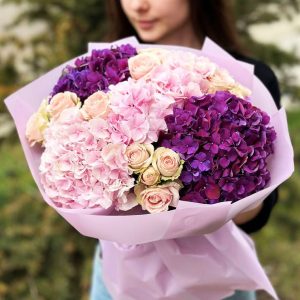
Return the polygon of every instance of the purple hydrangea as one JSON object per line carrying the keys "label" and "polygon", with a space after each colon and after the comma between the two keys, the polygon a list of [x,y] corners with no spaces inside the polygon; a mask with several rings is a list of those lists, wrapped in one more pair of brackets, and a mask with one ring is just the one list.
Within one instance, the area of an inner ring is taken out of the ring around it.
{"label": "purple hydrangea", "polygon": [[192,97],[187,100],[182,108],[174,107],[172,115],[168,115],[165,119],[169,131],[160,133],[159,145],[170,148],[177,152],[185,162],[180,178],[185,187],[181,190],[181,199],[195,202],[212,204],[223,201],[236,201],[264,188],[270,180],[270,173],[267,168],[267,159],[273,151],[276,134],[273,127],[269,126],[270,117],[264,112],[247,101],[225,91],[221,91],[214,94],[200,97]]}
{"label": "purple hydrangea", "polygon": [[129,58],[137,54],[136,49],[128,44],[115,47],[116,48],[97,50],[93,50],[91,55],[82,58],[78,58],[75,62],[75,66],[67,66],[64,70],[62,75],[52,91],[52,96],[60,92],[70,91],[76,93],[79,98],[83,101],[95,92],[100,90],[107,91],[110,84],[116,84],[119,82],[127,80],[129,76],[128,63],[128,58]]}

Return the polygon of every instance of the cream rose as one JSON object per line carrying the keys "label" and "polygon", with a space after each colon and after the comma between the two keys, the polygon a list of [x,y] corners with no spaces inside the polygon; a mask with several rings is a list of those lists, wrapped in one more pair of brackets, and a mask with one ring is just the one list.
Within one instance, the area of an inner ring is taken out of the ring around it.
{"label": "cream rose", "polygon": [[79,99],[75,93],[69,92],[62,92],[64,93],[59,93],[53,96],[47,108],[50,118],[51,119],[57,119],[63,110],[76,106],[80,107],[81,105],[80,99]]}
{"label": "cream rose", "polygon": [[156,184],[160,182],[160,173],[151,166],[149,166],[144,172],[140,174],[139,178],[139,182],[141,182],[146,185],[149,186],[155,185]]}
{"label": "cream rose", "polygon": [[129,169],[135,173],[139,173],[148,167],[151,163],[154,151],[154,148],[152,144],[142,144],[134,143],[127,147],[125,154],[127,158],[128,161],[128,165]]}
{"label": "cream rose", "polygon": [[212,76],[210,80],[209,93],[215,93],[216,91],[223,90],[227,90],[235,86],[235,81],[226,70],[218,69],[214,75]]}
{"label": "cream rose", "polygon": [[170,52],[170,51],[165,49],[159,48],[143,48],[145,49],[140,49],[138,52],[138,54],[148,54],[156,56],[160,61],[160,63],[164,63],[162,62],[169,56]]}
{"label": "cream rose", "polygon": [[160,212],[167,211],[170,205],[176,207],[178,203],[179,199],[179,191],[181,187],[180,183],[175,182],[171,182],[166,184],[158,186],[149,187],[147,188],[144,184],[139,184],[135,186],[134,191],[137,197],[137,201],[141,204],[143,210],[146,210],[151,213],[156,213]]}
{"label": "cream rose", "polygon": [[107,94],[101,91],[98,91],[87,98],[84,102],[81,112],[83,116],[86,120],[92,119],[98,117],[106,118],[109,111],[109,98]]}
{"label": "cream rose", "polygon": [[150,53],[142,53],[128,59],[128,65],[130,73],[132,77],[132,78],[137,80],[145,76],[151,72],[153,68],[159,65],[160,65],[160,61],[158,57],[157,56]]}
{"label": "cream rose", "polygon": [[30,146],[34,146],[37,143],[42,143],[44,139],[44,130],[48,127],[49,121],[48,115],[47,112],[48,99],[44,99],[46,100],[43,100],[37,112],[32,115],[29,119],[26,125],[26,128],[25,135],[27,139],[30,144]]}
{"label": "cream rose", "polygon": [[234,87],[229,90],[229,92],[230,92],[238,97],[243,98],[250,96],[251,92],[249,89],[237,83],[236,83]]}
{"label": "cream rose", "polygon": [[152,164],[155,170],[156,169],[162,175],[162,179],[165,180],[173,180],[177,179],[180,175],[182,170],[184,161],[180,159],[180,157],[177,153],[170,149],[163,147],[159,147],[154,152]]}

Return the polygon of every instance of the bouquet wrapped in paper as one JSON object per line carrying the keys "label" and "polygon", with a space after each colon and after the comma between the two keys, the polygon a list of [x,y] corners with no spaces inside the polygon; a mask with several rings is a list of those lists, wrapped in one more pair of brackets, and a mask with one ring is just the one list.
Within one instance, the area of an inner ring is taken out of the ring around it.
{"label": "bouquet wrapped in paper", "polygon": [[231,221],[234,217],[259,205],[276,187],[293,173],[293,156],[284,109],[278,111],[268,91],[254,74],[251,66],[236,60],[208,39],[201,51],[182,47],[139,44],[133,37],[110,44],[90,44],[88,53],[56,68],[9,97],[6,103],[14,119],[30,169],[45,201],[82,234],[101,240],[103,251],[104,280],[113,299],[131,300],[136,299],[223,299],[238,290],[264,289],[277,300],[276,294],[257,258],[252,240]]}

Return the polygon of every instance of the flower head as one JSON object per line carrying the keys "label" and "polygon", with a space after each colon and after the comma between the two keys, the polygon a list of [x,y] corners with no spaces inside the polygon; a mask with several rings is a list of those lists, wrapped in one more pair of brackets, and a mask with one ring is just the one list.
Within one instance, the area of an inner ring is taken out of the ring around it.
{"label": "flower head", "polygon": [[150,166],[146,169],[141,173],[140,173],[138,181],[144,184],[144,185],[151,186],[158,184],[160,182],[161,176],[160,172],[156,170],[153,166]]}
{"label": "flower head", "polygon": [[50,102],[47,107],[48,114],[51,119],[56,119],[59,117],[63,110],[76,106],[80,107],[81,105],[80,99],[79,99],[75,93],[69,92],[62,92],[64,93],[59,93],[52,97],[51,101]]}
{"label": "flower head", "polygon": [[25,134],[30,146],[34,146],[37,143],[42,143],[44,140],[44,132],[47,127],[48,127],[49,123],[49,116],[47,112],[48,99],[44,99],[46,100],[43,100],[37,112],[32,115],[29,119],[26,125],[26,130]]}
{"label": "flower head", "polygon": [[106,118],[109,112],[109,98],[107,94],[101,91],[98,91],[87,98],[84,103],[82,107],[81,111],[85,119],[92,119],[97,117]]}
{"label": "flower head", "polygon": [[58,93],[67,91],[76,93],[79,98],[83,101],[97,91],[107,91],[110,84],[116,84],[127,79],[129,77],[128,62],[128,58],[136,54],[136,49],[129,44],[109,49],[93,50],[90,56],[80,58],[75,61],[75,66],[67,66],[52,92],[53,96]]}
{"label": "flower head", "polygon": [[179,154],[185,162],[179,179],[185,184],[180,195],[186,200],[190,200],[203,203],[214,203],[222,201],[236,201],[264,188],[270,179],[270,173],[267,168],[267,159],[273,152],[273,145],[276,135],[274,128],[269,126],[270,117],[249,102],[225,91],[198,97],[191,97],[185,103],[183,108],[174,108],[173,113],[165,118],[168,129],[168,133],[161,133],[159,140],[159,145],[170,148]]}
{"label": "flower head", "polygon": [[96,118],[88,121],[84,119],[78,107],[73,107],[65,110],[60,114],[59,118],[48,127],[45,131],[45,150],[41,157],[40,172],[42,184],[47,194],[54,203],[59,207],[72,208],[89,208],[100,207],[107,208],[113,205],[119,209],[129,209],[138,203],[134,202],[128,192],[134,185],[134,180],[128,171],[128,163],[125,154],[126,146],[121,144],[113,144],[108,142],[106,134],[95,134],[95,126],[104,126],[102,121],[100,125],[95,123]]}
{"label": "flower head", "polygon": [[179,190],[182,186],[176,182],[171,182],[162,185],[147,187],[143,184],[139,184],[134,187],[134,190],[137,197],[137,200],[141,205],[143,209],[151,213],[156,213],[160,212],[167,211],[169,206],[173,206],[176,207],[179,200]]}
{"label": "flower head", "polygon": [[141,78],[146,76],[151,72],[154,67],[159,65],[160,61],[158,57],[150,53],[145,52],[147,53],[141,53],[137,55],[130,58],[129,58],[128,62],[130,74],[132,78],[137,80]]}
{"label": "flower head", "polygon": [[130,145],[129,145],[126,150],[125,155],[128,161],[128,166],[131,171],[135,173],[139,173],[146,169],[150,164],[151,164],[154,151],[154,146],[151,144],[142,144],[134,143]]}
{"label": "flower head", "polygon": [[172,150],[164,147],[159,147],[154,152],[152,164],[154,169],[158,171],[162,176],[163,181],[164,180],[174,180],[178,178],[180,176],[184,161],[180,159],[180,158],[179,154]]}

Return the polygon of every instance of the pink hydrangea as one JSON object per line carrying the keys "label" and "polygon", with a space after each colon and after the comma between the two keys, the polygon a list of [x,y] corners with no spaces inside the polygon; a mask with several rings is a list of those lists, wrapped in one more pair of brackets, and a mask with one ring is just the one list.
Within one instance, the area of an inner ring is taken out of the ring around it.
{"label": "pink hydrangea", "polygon": [[[152,68],[144,79],[148,82],[154,83],[157,91],[162,94],[173,97],[177,105],[181,106],[184,99],[187,99],[192,96],[201,96],[208,93],[213,93],[219,90],[229,91],[243,98],[249,96],[250,92],[248,89],[242,86],[232,78],[226,70],[221,68],[211,61],[206,57],[198,56],[194,54],[180,51],[168,51],[167,55],[156,54],[155,49],[151,50],[151,56],[155,56],[160,63],[152,66]],[[147,61],[140,59],[141,60],[135,59],[142,65],[138,67],[143,69],[143,64],[147,64]],[[137,55],[144,55],[144,51],[140,51],[143,53]]]}
{"label": "pink hydrangea", "polygon": [[123,143],[128,145],[134,142],[141,143],[152,143],[157,141],[159,132],[159,131],[167,129],[164,117],[172,111],[172,106],[175,102],[173,98],[167,95],[164,95],[159,92],[154,84],[146,82],[142,80],[136,81],[129,79],[128,81],[120,83],[115,86],[110,86],[110,104],[111,112],[108,117],[108,122],[111,129],[111,139],[112,143]]}
{"label": "pink hydrangea", "polygon": [[[107,124],[102,120],[94,119],[90,121],[84,120],[79,109],[76,107],[65,110],[56,121],[53,121],[45,133],[45,150],[42,155],[40,167],[41,181],[46,193],[55,204],[60,207],[71,208],[90,208],[99,207],[108,208],[114,205],[118,209],[127,210],[138,204],[130,197],[127,198],[127,193],[134,185],[134,180],[128,171],[128,164],[125,155],[126,146],[121,144],[117,145],[113,145],[108,142],[110,137],[107,128]],[[105,128],[104,133],[98,133],[96,129],[97,128]]]}

